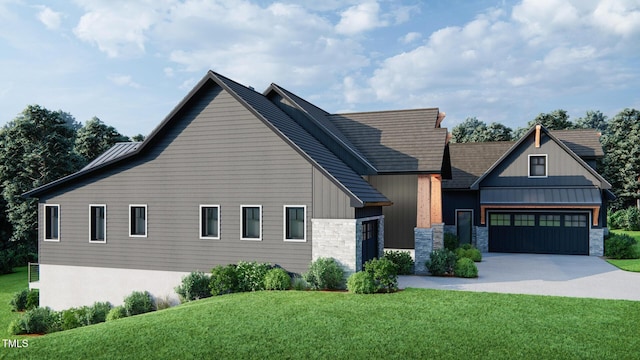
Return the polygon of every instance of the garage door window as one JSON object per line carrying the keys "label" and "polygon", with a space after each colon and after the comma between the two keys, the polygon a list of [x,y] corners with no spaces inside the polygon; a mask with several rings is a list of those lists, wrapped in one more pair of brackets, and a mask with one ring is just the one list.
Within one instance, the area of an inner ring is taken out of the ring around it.
{"label": "garage door window", "polygon": [[510,214],[491,214],[490,217],[490,225],[493,226],[511,226],[511,221]]}
{"label": "garage door window", "polygon": [[586,227],[587,225],[587,216],[585,215],[565,215],[565,227]]}
{"label": "garage door window", "polygon": [[559,227],[560,225],[560,215],[540,215],[539,220],[539,224],[540,226],[551,227]]}
{"label": "garage door window", "polygon": [[515,214],[514,217],[514,225],[517,226],[535,226],[535,215],[531,214]]}

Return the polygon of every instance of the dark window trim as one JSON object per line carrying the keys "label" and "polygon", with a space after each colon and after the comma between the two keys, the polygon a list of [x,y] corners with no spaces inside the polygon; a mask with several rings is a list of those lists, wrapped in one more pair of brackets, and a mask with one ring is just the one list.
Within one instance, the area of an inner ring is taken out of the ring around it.
{"label": "dark window trim", "polygon": [[[90,204],[89,207],[90,226],[89,227],[90,232],[89,237],[89,243],[106,243],[107,237],[107,209],[106,204]],[[93,210],[97,208],[103,208],[103,216],[102,220],[103,226],[103,236],[100,240],[96,235],[97,225],[97,220],[94,216],[95,214]]]}
{"label": "dark window trim", "polygon": [[[293,242],[306,242],[307,232],[307,211],[306,205],[284,205],[284,241]],[[303,213],[302,215],[303,217],[302,221],[303,221],[303,238],[296,237],[296,238],[291,237],[290,232],[289,209],[302,209]]]}

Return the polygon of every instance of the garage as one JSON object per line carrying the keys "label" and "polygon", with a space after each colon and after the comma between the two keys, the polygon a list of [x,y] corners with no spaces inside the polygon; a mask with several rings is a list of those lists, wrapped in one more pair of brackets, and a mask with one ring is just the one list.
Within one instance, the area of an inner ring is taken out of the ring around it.
{"label": "garage", "polygon": [[489,252],[529,253],[581,255],[589,255],[589,224],[590,214],[586,212],[543,212],[489,211]]}

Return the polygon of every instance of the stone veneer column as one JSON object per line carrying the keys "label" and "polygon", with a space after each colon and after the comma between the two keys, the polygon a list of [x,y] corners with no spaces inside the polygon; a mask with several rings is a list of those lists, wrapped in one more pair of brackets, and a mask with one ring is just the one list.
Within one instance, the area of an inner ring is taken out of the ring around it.
{"label": "stone veneer column", "polygon": [[604,256],[604,240],[605,228],[591,228],[589,232],[589,256]]}
{"label": "stone veneer column", "polygon": [[476,246],[480,251],[482,253],[487,253],[488,251],[488,227],[475,226],[476,240]]}
{"label": "stone veneer column", "polygon": [[415,273],[424,275],[428,273],[426,268],[425,263],[429,258],[430,253],[433,251],[433,238],[434,228],[414,228],[415,252]]}
{"label": "stone veneer column", "polygon": [[345,271],[347,276],[357,270],[357,243],[361,246],[362,238],[358,243],[357,238],[357,234],[362,232],[356,230],[356,219],[312,219],[312,262],[322,257],[325,258],[333,258],[338,261]]}
{"label": "stone veneer column", "polygon": [[444,223],[438,223],[436,224],[432,224],[433,232],[433,250],[440,249],[444,248]]}

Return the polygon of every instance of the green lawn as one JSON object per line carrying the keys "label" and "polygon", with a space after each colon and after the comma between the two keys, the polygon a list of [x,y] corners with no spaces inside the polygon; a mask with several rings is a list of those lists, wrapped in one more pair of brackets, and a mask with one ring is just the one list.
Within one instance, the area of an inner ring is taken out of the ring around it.
{"label": "green lawn", "polygon": [[28,347],[20,349],[0,349],[0,358],[13,359],[102,359],[125,358],[144,359],[269,358],[278,359],[297,358],[344,359],[399,358],[403,359],[436,358],[466,359],[477,358],[543,359],[552,358],[573,359],[637,358],[640,348],[637,326],[640,322],[640,302],[416,289],[408,289],[395,294],[357,295],[348,293],[301,291],[244,293],[215,297],[157,312],[29,339]]}
{"label": "green lawn", "polygon": [[[630,259],[620,260],[608,259],[607,261],[613,265],[623,270],[635,272],[640,272],[640,259]],[[636,243],[635,248],[637,254],[640,254],[640,231],[630,231],[616,230],[611,233],[618,234],[626,234],[636,239]]]}
{"label": "green lawn", "polygon": [[[28,288],[27,277],[28,267],[19,267],[14,269],[14,273],[5,275],[0,275],[0,341],[8,337],[9,335],[8,331],[8,326],[12,321],[20,316],[20,314],[12,312],[9,303],[15,293]],[[3,344],[0,343],[0,352]]]}

